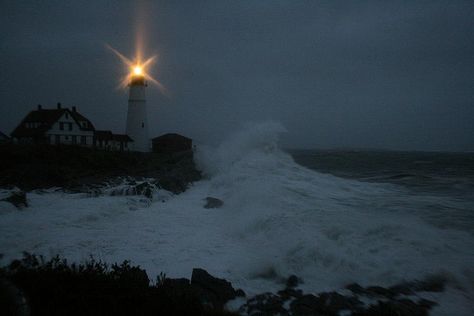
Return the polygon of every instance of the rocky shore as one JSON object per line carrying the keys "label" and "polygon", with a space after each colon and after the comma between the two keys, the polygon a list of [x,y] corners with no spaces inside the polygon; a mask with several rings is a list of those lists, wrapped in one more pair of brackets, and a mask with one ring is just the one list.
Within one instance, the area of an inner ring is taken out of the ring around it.
{"label": "rocky shore", "polygon": [[112,186],[121,185],[129,189],[122,193],[130,195],[142,195],[150,197],[151,190],[158,188],[177,194],[185,191],[189,184],[200,179],[202,174],[196,169],[192,151],[170,154],[101,151],[88,148],[70,146],[26,145],[2,144],[0,148],[0,188],[12,189],[18,187],[14,197],[6,197],[7,201],[20,206],[27,206],[26,201],[22,202],[20,198],[27,191],[57,187],[65,191],[95,193],[97,194]]}
{"label": "rocky shore", "polygon": [[110,265],[91,259],[83,264],[70,264],[64,259],[56,257],[48,261],[30,254],[25,254],[23,260],[15,260],[9,265],[0,269],[0,310],[3,315],[166,315],[338,315],[395,315],[402,316],[429,315],[430,310],[436,303],[418,296],[420,293],[443,292],[446,280],[438,278],[403,283],[388,287],[371,286],[363,287],[357,284],[351,284],[334,292],[312,293],[305,293],[297,287],[303,280],[293,275],[288,278],[283,288],[276,293],[264,293],[248,297],[243,290],[234,288],[230,282],[213,276],[203,269],[197,268],[193,269],[191,278],[169,279],[162,273],[157,277],[155,282],[151,282],[145,270],[126,262]]}

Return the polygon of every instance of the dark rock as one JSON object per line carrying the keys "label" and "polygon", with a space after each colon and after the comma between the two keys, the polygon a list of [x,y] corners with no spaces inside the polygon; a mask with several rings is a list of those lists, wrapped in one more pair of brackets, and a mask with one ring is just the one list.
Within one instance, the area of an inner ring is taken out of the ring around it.
{"label": "dark rock", "polygon": [[354,294],[363,295],[369,297],[378,297],[393,298],[393,297],[397,296],[398,292],[394,291],[394,287],[390,288],[386,288],[378,286],[371,286],[364,288],[358,284],[354,283],[347,286],[346,285],[346,289],[348,289],[354,293]]}
{"label": "dark rock", "polygon": [[238,297],[245,297],[246,295],[246,293],[241,289],[237,289],[235,295]]}
{"label": "dark rock", "polygon": [[366,288],[365,293],[366,295],[371,296],[381,296],[389,298],[395,297],[397,293],[389,289],[383,287],[377,286],[370,286]]}
{"label": "dark rock", "polygon": [[290,307],[291,313],[294,315],[317,315],[318,313],[319,306],[320,302],[317,298],[316,296],[309,294],[301,296],[292,302],[291,301]]}
{"label": "dark rock", "polygon": [[175,194],[178,194],[184,192],[187,188],[188,182],[184,179],[183,178],[171,175],[165,175],[167,176],[162,176],[158,181],[159,186],[163,189],[171,192]]}
{"label": "dark rock", "polygon": [[206,203],[204,206],[204,208],[208,209],[211,208],[219,208],[225,203],[221,200],[213,197],[206,197],[205,199]]}
{"label": "dark rock", "polygon": [[363,294],[365,293],[365,289],[357,283],[354,283],[347,285],[345,288],[351,291],[356,294]]}
{"label": "dark rock", "polygon": [[194,289],[198,294],[201,300],[215,308],[219,308],[223,306],[226,302],[237,297],[242,292],[237,292],[232,286],[232,284],[224,279],[215,278],[206,271],[202,269],[195,268],[192,272],[191,284]]}
{"label": "dark rock", "polygon": [[422,281],[415,281],[413,285],[414,290],[419,292],[423,291],[428,292],[443,292],[447,281],[445,277],[441,276],[435,276],[437,275],[429,277]]}
{"label": "dark rock", "polygon": [[296,290],[292,288],[286,288],[286,289],[279,291],[278,290],[278,295],[285,299],[294,298],[298,298],[304,295],[302,290]]}
{"label": "dark rock", "polygon": [[345,296],[340,294],[336,292],[329,292],[327,293],[321,293],[318,298],[320,302],[320,307],[319,311],[328,314],[337,314],[343,310],[349,310],[353,311],[357,309],[362,306],[362,302],[358,298],[351,296]]}
{"label": "dark rock", "polygon": [[8,202],[12,204],[16,207],[20,209],[28,206],[26,195],[27,194],[23,191],[19,190],[17,191],[13,191],[8,197],[1,200],[2,201]]}
{"label": "dark rock", "polygon": [[135,186],[135,191],[137,195],[143,195],[148,198],[151,199],[152,199],[153,195],[153,191],[154,191],[155,187],[154,185],[147,182],[144,182]]}
{"label": "dark rock", "polygon": [[159,184],[162,188],[177,194],[186,190],[189,184],[202,178],[201,173],[196,167],[192,151],[178,154],[170,154],[102,151],[76,146],[55,146],[42,144],[38,145],[0,144],[0,186],[5,188],[15,186],[23,190],[44,189],[54,187],[60,187],[66,190],[79,190],[83,192],[88,192],[91,185],[98,184],[126,176],[131,178],[127,182],[128,186],[136,186],[138,181],[133,180],[145,177],[159,179]]}
{"label": "dark rock", "polygon": [[299,285],[300,281],[300,279],[295,275],[291,275],[287,280],[286,284],[287,288],[293,288]]}
{"label": "dark rock", "polygon": [[251,299],[242,307],[241,312],[244,312],[250,315],[269,315],[289,315],[288,311],[283,307],[284,300],[281,297],[271,293],[265,293],[256,296]]}
{"label": "dark rock", "polygon": [[400,300],[393,300],[385,302],[379,301],[377,305],[372,305],[366,310],[355,313],[352,314],[355,316],[373,316],[386,315],[409,316],[427,316],[429,309],[436,303],[429,301],[423,299],[421,303],[417,303],[407,299],[402,299]]}
{"label": "dark rock", "polygon": [[399,297],[401,295],[412,295],[418,292],[440,292],[444,291],[446,280],[443,276],[432,276],[420,281],[416,281],[400,283],[390,287],[386,288],[378,286],[370,286],[365,288],[356,283],[351,284],[345,287],[349,290],[358,295],[363,295],[369,297],[382,297],[391,299]]}
{"label": "dark rock", "polygon": [[344,296],[335,292],[329,292],[327,293],[322,293],[317,296],[311,295],[304,295],[294,300],[290,306],[293,315],[338,315],[341,311],[346,310],[354,311],[359,309],[363,305],[357,298],[349,296]]}

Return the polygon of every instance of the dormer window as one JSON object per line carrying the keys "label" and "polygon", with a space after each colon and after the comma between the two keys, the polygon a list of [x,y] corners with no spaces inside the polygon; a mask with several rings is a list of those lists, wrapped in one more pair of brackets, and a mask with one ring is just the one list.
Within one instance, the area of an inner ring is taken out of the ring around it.
{"label": "dormer window", "polygon": [[66,111],[65,115],[65,118],[68,119],[68,113]]}

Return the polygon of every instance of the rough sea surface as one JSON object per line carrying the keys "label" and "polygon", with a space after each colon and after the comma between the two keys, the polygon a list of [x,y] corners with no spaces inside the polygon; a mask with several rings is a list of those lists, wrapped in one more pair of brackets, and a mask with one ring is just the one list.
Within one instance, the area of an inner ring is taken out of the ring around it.
{"label": "rough sea surface", "polygon": [[[249,294],[280,290],[285,277],[294,274],[305,280],[301,287],[306,293],[341,289],[349,283],[388,286],[404,281],[423,279],[428,276],[441,276],[447,279],[447,289],[441,293],[427,293],[425,297],[440,304],[431,311],[433,315],[474,315],[474,237],[473,154],[370,152],[338,152],[300,151],[288,153],[278,147],[278,137],[285,129],[275,123],[249,125],[216,148],[198,146],[196,159],[206,178],[178,196],[162,190],[155,191],[151,202],[143,197],[76,194],[65,193],[60,190],[36,191],[28,194],[29,207],[19,211],[7,203],[0,202],[0,251],[3,255],[2,265],[21,256],[22,251],[51,256],[58,254],[71,260],[82,261],[90,256],[110,262],[128,259],[146,269],[152,279],[162,271],[170,277],[189,277],[194,266],[204,268],[212,274],[231,281],[236,288],[242,288]],[[206,196],[224,200],[222,207],[213,209],[204,208]]]}

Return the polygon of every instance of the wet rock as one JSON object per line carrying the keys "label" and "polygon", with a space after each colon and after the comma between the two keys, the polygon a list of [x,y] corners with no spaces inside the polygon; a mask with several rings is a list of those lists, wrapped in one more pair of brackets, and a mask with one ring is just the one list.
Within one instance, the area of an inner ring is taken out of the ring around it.
{"label": "wet rock", "polygon": [[12,204],[19,209],[26,207],[28,207],[27,198],[26,199],[26,194],[24,191],[20,190],[16,190],[11,192],[9,196],[1,200],[0,201],[3,201],[8,202]]}
{"label": "wet rock", "polygon": [[294,298],[299,298],[303,296],[303,292],[302,290],[298,290],[291,288],[286,288],[286,289],[279,291],[278,290],[278,295],[285,299]]}
{"label": "wet rock", "polygon": [[161,177],[158,181],[158,185],[163,189],[175,193],[173,194],[178,194],[183,192],[187,189],[188,181],[182,177],[175,176],[171,175],[166,175]]}
{"label": "wet rock", "polygon": [[291,303],[290,306],[291,313],[294,315],[317,315],[318,308],[320,303],[316,296],[315,296],[311,294],[307,294],[302,296]]}
{"label": "wet rock", "polygon": [[249,300],[247,302],[241,309],[240,312],[245,313],[249,315],[269,315],[289,315],[288,311],[283,307],[284,299],[277,295],[270,293],[265,293],[256,296]]}
{"label": "wet rock", "polygon": [[155,185],[151,184],[147,182],[144,182],[135,186],[135,191],[137,195],[142,195],[150,199],[152,199],[154,190],[156,189]]}
{"label": "wet rock", "polygon": [[235,293],[236,295],[236,297],[244,297],[246,296],[245,292],[241,289],[237,289]]}
{"label": "wet rock", "polygon": [[408,299],[403,299],[399,300],[393,300],[385,302],[380,300],[377,305],[371,305],[367,310],[361,311],[357,313],[353,313],[354,316],[371,316],[386,315],[409,316],[427,316],[430,308],[435,305],[435,303],[427,300],[422,300],[418,303],[415,302]]}
{"label": "wet rock", "polygon": [[390,287],[391,290],[401,294],[409,295],[415,292],[440,292],[444,291],[447,279],[445,277],[441,276],[434,275],[427,278],[421,281],[406,282]]}
{"label": "wet rock", "polygon": [[290,305],[291,311],[293,315],[337,315],[344,310],[355,311],[359,309],[363,304],[356,298],[351,296],[345,296],[335,292],[329,292],[327,293],[322,293],[317,296],[311,295],[304,295],[294,300]]}
{"label": "wet rock", "polygon": [[208,209],[211,208],[220,208],[224,203],[223,201],[217,198],[211,197],[206,197],[205,199],[206,203],[204,206],[204,208]]}
{"label": "wet rock", "polygon": [[131,181],[126,179],[126,183],[121,185],[117,188],[113,188],[109,193],[110,195],[115,196],[121,196],[140,195],[144,196],[151,200],[153,197],[153,192],[158,188],[153,182],[145,181],[137,184],[135,180]]}
{"label": "wet rock", "polygon": [[220,308],[228,301],[235,298],[240,295],[241,296],[243,291],[236,291],[232,286],[232,284],[224,279],[220,279],[212,276],[206,270],[196,268],[192,270],[191,285],[198,295],[203,303],[207,305],[210,305],[215,308]]}
{"label": "wet rock", "polygon": [[363,295],[369,297],[382,297],[392,299],[400,296],[401,295],[412,295],[418,292],[440,292],[444,291],[446,280],[443,276],[430,276],[424,280],[420,281],[405,282],[386,288],[378,286],[370,286],[365,288],[356,283],[351,284],[345,287],[355,294],[359,295]]}
{"label": "wet rock", "polygon": [[301,280],[295,275],[291,275],[287,280],[286,284],[287,288],[293,288],[299,285],[299,284]]}

